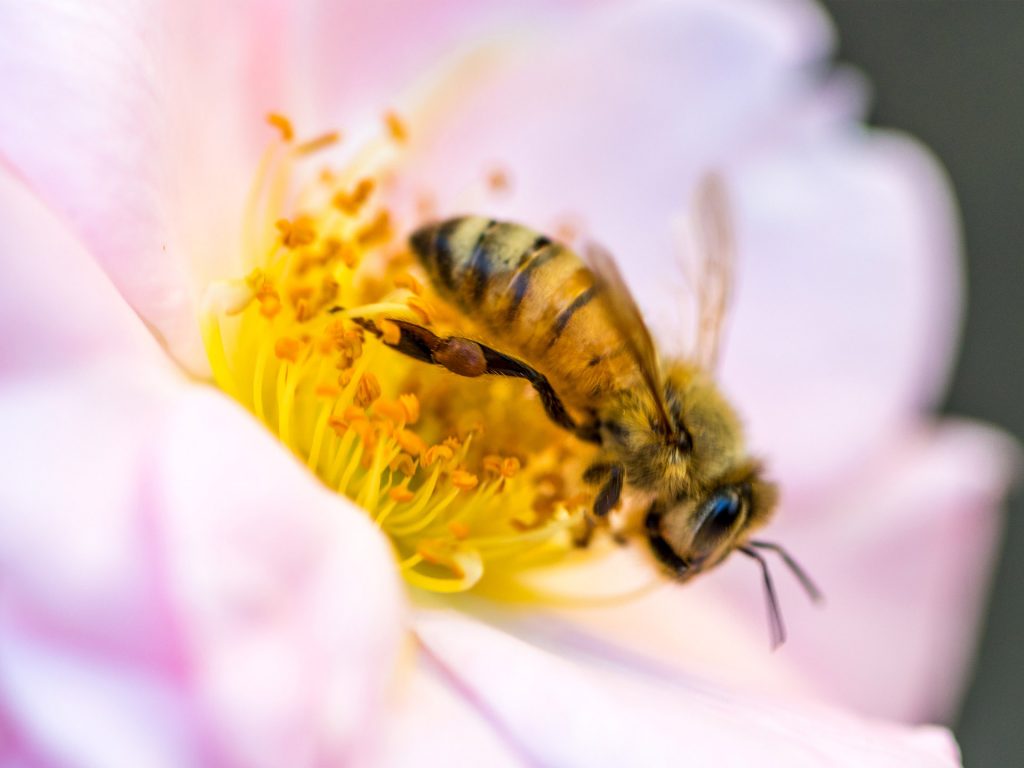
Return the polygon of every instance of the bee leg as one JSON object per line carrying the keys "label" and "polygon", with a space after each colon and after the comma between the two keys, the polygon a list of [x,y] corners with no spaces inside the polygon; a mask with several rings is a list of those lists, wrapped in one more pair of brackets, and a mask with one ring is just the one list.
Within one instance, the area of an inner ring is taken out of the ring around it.
{"label": "bee leg", "polygon": [[[456,336],[442,338],[423,327],[406,321],[389,319],[399,330],[399,339],[393,343],[385,341],[388,346],[420,361],[439,365],[458,375],[469,377],[476,377],[486,374],[507,376],[527,379],[537,392],[547,415],[556,424],[589,442],[600,442],[599,432],[591,425],[577,425],[570,415],[544,375],[518,360],[472,340]],[[372,320],[354,317],[354,322],[383,340],[383,333]]]}
{"label": "bee leg", "polygon": [[522,362],[516,359],[485,346],[481,346],[487,365],[487,373],[522,378],[528,380],[538,394],[547,416],[557,425],[571,432],[583,441],[600,443],[599,433],[588,424],[579,425],[572,418],[544,375]]}
{"label": "bee leg", "polygon": [[619,501],[623,485],[625,472],[623,465],[615,463],[595,462],[585,472],[583,478],[586,483],[594,484],[601,480],[606,479],[595,500],[593,508],[594,515],[598,518],[604,518]]}

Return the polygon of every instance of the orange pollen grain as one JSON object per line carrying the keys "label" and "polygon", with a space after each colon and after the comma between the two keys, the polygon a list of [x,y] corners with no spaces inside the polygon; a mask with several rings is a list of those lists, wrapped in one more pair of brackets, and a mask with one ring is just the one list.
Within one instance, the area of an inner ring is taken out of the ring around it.
{"label": "orange pollen grain", "polygon": [[521,470],[521,464],[518,458],[514,457],[506,457],[503,461],[501,467],[501,475],[506,478],[512,478]]}
{"label": "orange pollen grain", "polygon": [[458,540],[463,540],[467,538],[469,534],[469,528],[463,521],[454,520],[448,523],[448,529],[452,536]]}
{"label": "orange pollen grain", "polygon": [[362,420],[366,420],[366,415],[363,409],[355,405],[351,405],[346,407],[343,413],[343,418],[349,421]]}
{"label": "orange pollen grain", "polygon": [[408,502],[414,498],[414,493],[407,488],[405,483],[389,490],[389,495],[392,500],[399,503]]}
{"label": "orange pollen grain", "polygon": [[384,118],[385,124],[392,139],[399,143],[405,143],[408,139],[408,130],[404,121],[394,111],[390,111],[385,114]]}
{"label": "orange pollen grain", "polygon": [[354,400],[357,405],[364,408],[370,406],[373,402],[379,398],[382,392],[381,386],[375,375],[371,371],[362,375],[358,383]]}
{"label": "orange pollen grain", "polygon": [[377,415],[396,423],[405,421],[405,410],[399,402],[381,398],[372,405],[372,411]]}
{"label": "orange pollen grain", "polygon": [[495,192],[503,192],[508,190],[510,186],[510,178],[507,172],[499,167],[491,170],[487,177],[487,183],[489,188]]}
{"label": "orange pollen grain", "polygon": [[357,182],[355,187],[349,192],[342,190],[337,192],[332,199],[332,204],[337,208],[343,212],[351,215],[357,213],[369,198],[375,187],[375,181],[371,178],[363,178]]}
{"label": "orange pollen grain", "polygon": [[283,141],[290,142],[294,137],[294,131],[291,121],[283,115],[278,113],[269,113],[266,118],[268,123],[280,132]]}
{"label": "orange pollen grain", "polygon": [[454,486],[462,490],[470,490],[476,487],[479,481],[476,475],[462,470],[455,470],[451,476],[451,481]]}
{"label": "orange pollen grain", "polygon": [[407,452],[413,456],[418,456],[427,450],[427,446],[423,439],[418,435],[410,430],[403,429],[398,431],[395,438],[399,445]]}
{"label": "orange pollen grain", "polygon": [[302,346],[300,341],[296,339],[288,337],[283,337],[276,340],[275,345],[275,355],[278,359],[291,361],[296,363]]}
{"label": "orange pollen grain", "polygon": [[406,453],[402,453],[391,462],[390,467],[394,472],[400,472],[408,477],[412,477],[416,471],[416,465],[414,459]]}
{"label": "orange pollen grain", "polygon": [[423,457],[422,462],[424,466],[429,467],[439,461],[450,461],[454,456],[453,452],[447,445],[434,445],[427,449]]}
{"label": "orange pollen grain", "polygon": [[296,146],[296,152],[303,154],[310,154],[333,145],[340,141],[342,135],[337,131],[330,131],[303,142]]}
{"label": "orange pollen grain", "polygon": [[277,315],[281,308],[280,298],[274,293],[268,294],[259,298],[260,306],[260,313],[265,317],[269,319]]}
{"label": "orange pollen grain", "polygon": [[319,397],[334,398],[341,394],[341,391],[340,387],[329,384],[319,384],[315,387],[314,394]]}
{"label": "orange pollen grain", "polygon": [[371,222],[364,227],[356,234],[356,238],[360,245],[367,247],[385,242],[391,237],[392,231],[390,216],[387,211],[380,211]]}
{"label": "orange pollen grain", "polygon": [[317,233],[312,220],[307,217],[299,217],[292,221],[281,219],[274,224],[281,234],[283,246],[293,249],[312,244],[316,239]]}

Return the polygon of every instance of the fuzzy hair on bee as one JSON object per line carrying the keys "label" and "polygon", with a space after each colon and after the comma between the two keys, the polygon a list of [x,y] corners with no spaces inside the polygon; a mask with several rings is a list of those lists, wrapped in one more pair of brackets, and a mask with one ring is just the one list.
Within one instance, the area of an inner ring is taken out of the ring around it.
{"label": "fuzzy hair on bee", "polygon": [[471,215],[424,225],[410,236],[410,246],[440,298],[466,317],[474,335],[440,337],[428,327],[397,319],[398,339],[386,339],[371,319],[361,324],[397,351],[464,376],[499,375],[523,378],[534,387],[549,418],[581,440],[598,446],[598,454],[582,478],[596,488],[591,520],[602,525],[628,485],[650,499],[641,529],[660,568],[677,581],[686,581],[722,562],[736,550],[759,563],[768,604],[773,644],[781,644],[785,633],[764,550],[777,553],[813,597],[820,595],[806,574],[779,545],[752,538],[770,520],[778,499],[777,487],[765,478],[761,462],[747,453],[739,417],[714,382],[714,371],[732,289],[733,241],[724,186],[719,176],[709,175],[698,185],[693,216],[700,257],[696,313],[698,333],[695,349],[685,358],[662,360],[641,313],[610,254],[594,245],[581,254],[522,225]]}

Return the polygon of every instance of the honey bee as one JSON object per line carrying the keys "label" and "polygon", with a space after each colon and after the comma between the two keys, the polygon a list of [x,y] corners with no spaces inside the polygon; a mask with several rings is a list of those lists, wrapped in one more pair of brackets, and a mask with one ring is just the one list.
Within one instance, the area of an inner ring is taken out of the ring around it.
{"label": "honey bee", "polygon": [[[480,338],[440,337],[421,325],[394,319],[400,334],[386,343],[404,354],[463,376],[501,375],[524,378],[534,387],[550,420],[600,449],[582,478],[597,489],[592,511],[595,521],[606,519],[627,484],[650,499],[642,529],[659,564],[675,579],[684,582],[722,562],[734,550],[760,563],[774,646],[784,640],[784,629],[764,550],[777,552],[813,598],[819,594],[807,575],[779,545],[751,538],[771,518],[777,499],[776,486],[764,478],[761,464],[746,453],[738,417],[715,385],[712,374],[731,291],[732,242],[723,184],[711,175],[699,184],[694,212],[701,240],[697,343],[692,357],[661,361],[641,313],[609,253],[592,246],[582,256],[525,226],[472,215],[425,225],[410,235],[410,245],[437,293],[480,329]],[[382,337],[370,320],[362,325]]]}

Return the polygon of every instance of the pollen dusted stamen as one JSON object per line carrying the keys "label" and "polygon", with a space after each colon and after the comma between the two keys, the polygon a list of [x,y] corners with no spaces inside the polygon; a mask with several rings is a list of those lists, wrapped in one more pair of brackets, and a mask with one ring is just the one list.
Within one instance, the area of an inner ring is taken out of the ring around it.
{"label": "pollen dusted stamen", "polygon": [[[290,119],[276,112],[266,118],[280,136],[261,161],[244,224],[247,266],[237,278],[210,286],[204,306],[204,337],[215,380],[280,438],[326,485],[360,504],[393,542],[403,575],[415,586],[442,592],[465,591],[485,577],[512,578],[531,563],[573,551],[571,529],[580,523],[589,500],[577,482],[589,458],[536,407],[521,407],[533,394],[521,381],[493,380],[463,381],[385,348],[384,343],[397,343],[397,319],[429,326],[456,321],[430,292],[428,282],[394,234],[419,222],[396,222],[385,203],[387,169],[375,169],[364,152],[350,169],[310,169],[308,184],[295,189],[293,175],[341,137],[333,131],[298,143]],[[385,142],[404,145],[409,135],[407,125],[393,112],[384,114]],[[356,319],[373,319],[383,339],[365,332]]]}

